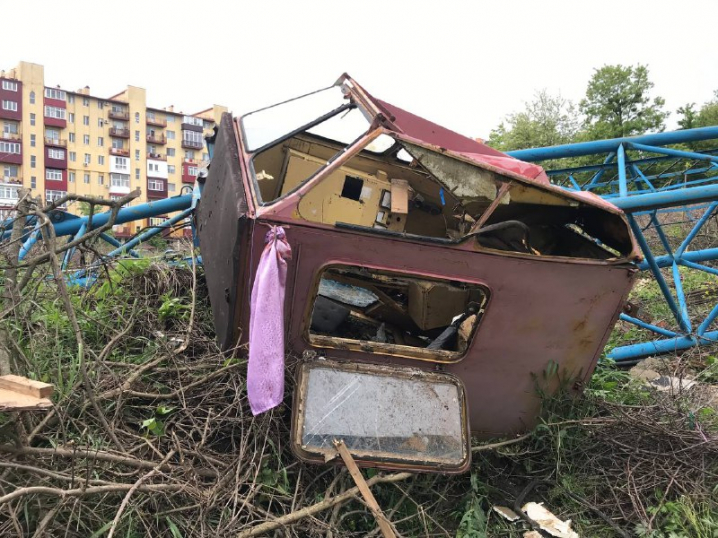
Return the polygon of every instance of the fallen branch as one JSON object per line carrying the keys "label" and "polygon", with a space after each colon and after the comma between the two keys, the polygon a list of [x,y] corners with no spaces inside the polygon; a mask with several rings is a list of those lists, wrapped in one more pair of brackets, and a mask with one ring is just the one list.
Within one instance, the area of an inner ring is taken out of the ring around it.
{"label": "fallen branch", "polygon": [[[295,511],[271,521],[253,527],[238,534],[236,538],[247,538],[269,534],[273,530],[290,525],[304,518],[316,514],[334,506],[339,503],[346,502],[360,493],[358,485],[341,494],[299,510]],[[405,480],[414,476],[412,473],[403,472],[384,476],[376,476],[366,481],[368,487],[370,487],[376,484],[397,482]]]}
{"label": "fallen branch", "polygon": [[[35,486],[20,488],[4,496],[0,497],[0,505],[21,497],[34,494],[41,494],[54,495],[63,498],[97,494],[127,491],[135,487],[135,484],[114,484],[112,485],[96,486],[85,488],[65,489],[41,486]],[[186,488],[186,485],[178,484],[157,484],[141,486],[135,490],[148,493],[155,492],[179,491]]]}

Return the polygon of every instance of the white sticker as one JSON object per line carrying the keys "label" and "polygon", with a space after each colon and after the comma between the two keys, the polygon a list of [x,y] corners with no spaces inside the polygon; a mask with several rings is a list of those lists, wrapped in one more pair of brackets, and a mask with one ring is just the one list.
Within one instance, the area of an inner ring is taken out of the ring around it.
{"label": "white sticker", "polygon": [[372,192],[372,188],[367,186],[363,186],[361,191],[360,198],[361,199],[367,199],[371,197]]}

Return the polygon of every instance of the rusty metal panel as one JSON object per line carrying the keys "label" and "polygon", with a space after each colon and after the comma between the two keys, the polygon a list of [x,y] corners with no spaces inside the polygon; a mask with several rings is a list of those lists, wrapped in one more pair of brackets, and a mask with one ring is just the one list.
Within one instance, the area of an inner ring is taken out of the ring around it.
{"label": "rusty metal panel", "polygon": [[245,246],[247,241],[243,237],[247,223],[247,202],[242,179],[238,147],[231,115],[224,113],[219,127],[212,161],[208,176],[203,187],[201,200],[197,212],[197,228],[200,240],[202,258],[207,261],[204,266],[218,342],[224,350],[236,345],[235,336],[237,328],[237,311],[241,303],[241,293],[247,281],[241,275],[243,262],[249,259]]}
{"label": "rusty metal panel", "polygon": [[[523,256],[480,250],[468,250],[460,245],[440,245],[400,239],[388,239],[378,233],[319,228],[297,225],[286,231],[292,249],[302,250],[299,259],[290,261],[287,292],[288,310],[287,333],[288,353],[300,356],[307,350],[337,360],[414,366],[434,369],[432,364],[407,354],[384,354],[367,342],[360,346],[329,349],[311,345],[309,335],[312,305],[319,275],[326,266],[338,263],[404,272],[477,283],[488,288],[490,296],[485,313],[463,358],[455,364],[445,364],[445,370],[459,376],[466,388],[471,428],[474,434],[487,438],[524,431],[536,423],[542,405],[535,380],[554,362],[569,384],[586,381],[590,377],[637,271],[633,264],[611,265],[599,260],[554,258],[549,256]],[[543,390],[549,394],[558,389],[558,379],[553,379]],[[262,238],[255,237],[254,250],[262,248]]]}

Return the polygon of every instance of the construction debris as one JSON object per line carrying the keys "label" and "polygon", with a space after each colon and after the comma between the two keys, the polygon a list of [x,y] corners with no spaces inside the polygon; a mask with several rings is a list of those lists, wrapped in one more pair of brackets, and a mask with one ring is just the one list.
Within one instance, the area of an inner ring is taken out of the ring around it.
{"label": "construction debris", "polygon": [[557,538],[579,538],[579,534],[571,529],[571,520],[562,521],[544,507],[542,503],[529,502],[522,507],[522,511],[526,513],[527,516],[538,524],[542,530]]}
{"label": "construction debris", "polygon": [[0,377],[0,411],[22,411],[47,409],[52,407],[52,401],[48,398],[52,395],[54,388],[52,384],[31,380],[25,377],[14,375],[6,375]]}

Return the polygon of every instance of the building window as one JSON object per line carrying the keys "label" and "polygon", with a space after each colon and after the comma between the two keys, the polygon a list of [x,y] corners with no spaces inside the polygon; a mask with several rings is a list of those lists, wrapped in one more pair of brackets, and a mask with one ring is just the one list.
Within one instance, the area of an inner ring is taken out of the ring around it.
{"label": "building window", "polygon": [[202,155],[202,159],[203,161],[207,161],[209,158],[209,157],[208,153],[203,153]]}
{"label": "building window", "polygon": [[98,164],[100,165],[104,165],[105,163],[105,159],[104,155],[100,155],[99,157],[98,155]]}
{"label": "building window", "polygon": [[122,139],[114,138],[111,139],[112,148],[117,149],[124,149],[124,143]]}
{"label": "building window", "polygon": [[149,220],[149,226],[154,227],[163,227],[168,219],[164,217],[151,217],[147,220]]}
{"label": "building window", "polygon": [[199,171],[199,167],[195,166],[189,166],[188,165],[187,170],[188,175],[196,177],[197,176]]}
{"label": "building window", "polygon": [[17,135],[18,133],[18,124],[14,122],[5,121],[3,127],[3,134],[4,136],[11,135]]}
{"label": "building window", "polygon": [[140,152],[139,150],[135,150],[135,160],[138,161],[140,160]]}
{"label": "building window", "polygon": [[68,119],[69,123],[74,124],[75,122],[75,114],[73,113],[69,113],[68,115]]}
{"label": "building window", "polygon": [[123,170],[127,170],[128,168],[128,162],[126,158],[118,157],[114,157],[114,167],[117,169]]}
{"label": "building window", "polygon": [[31,126],[35,126],[36,122],[36,117],[35,113],[30,113],[30,122]]}
{"label": "building window", "polygon": [[73,171],[69,172],[68,181],[70,183],[74,183],[75,181],[75,172],[71,172]]}
{"label": "building window", "polygon": [[35,134],[31,134],[30,137],[30,143],[31,147],[36,147],[36,136]]}
{"label": "building window", "polygon": [[53,141],[57,142],[58,141],[60,137],[60,133],[58,130],[54,129],[46,128],[45,131],[45,138],[49,140],[49,141]]}
{"label": "building window", "polygon": [[31,188],[35,189],[37,186],[36,178],[35,176],[31,176]]}
{"label": "building window", "polygon": [[0,188],[0,198],[7,200],[15,200],[19,199],[17,187],[2,185]]}
{"label": "building window", "polygon": [[167,156],[169,157],[173,157],[176,155],[176,151],[175,148],[167,148]]}
{"label": "building window", "polygon": [[184,130],[182,132],[184,142],[188,142],[193,144],[197,144],[201,145],[203,142],[203,137],[202,133],[194,131]]}
{"label": "building window", "polygon": [[113,187],[118,187],[129,188],[130,186],[129,175],[123,174],[116,174],[112,173],[114,174],[110,174],[111,183],[109,184]]}
{"label": "building window", "polygon": [[76,142],[75,141],[75,133],[71,133],[73,132],[69,133],[69,141],[72,143]]}
{"label": "building window", "polygon": [[105,124],[105,120],[102,118],[98,118],[98,127],[102,128]]}
{"label": "building window", "polygon": [[97,102],[98,108],[98,109],[102,110],[104,106],[104,102],[100,101]]}
{"label": "building window", "polygon": [[32,155],[34,156],[31,156],[31,160],[30,162],[31,168],[36,168],[36,156]]}
{"label": "building window", "polygon": [[33,91],[31,91],[29,96],[29,100],[30,104],[35,104],[35,92]]}
{"label": "building window", "polygon": [[97,142],[97,143],[99,147],[103,147],[104,145],[104,141],[103,137],[98,137]]}
{"label": "building window", "polygon": [[170,130],[167,130],[166,132],[166,136],[168,140],[174,140],[175,138],[175,132]]}
{"label": "building window", "polygon": [[44,106],[44,113],[45,117],[65,120],[66,116],[66,112],[64,108],[55,107],[51,106]]}
{"label": "building window", "polygon": [[87,97],[83,97],[83,106],[89,106],[89,98]]}
{"label": "building window", "polygon": [[135,171],[135,177],[138,181],[141,177],[141,172],[139,168],[136,168]]}
{"label": "building window", "polygon": [[17,154],[21,154],[21,147],[20,143],[0,141],[0,153]]}
{"label": "building window", "polygon": [[135,133],[135,141],[139,142],[140,140],[140,131],[136,130]]}
{"label": "building window", "polygon": [[195,155],[193,150],[186,150],[185,153],[185,159],[188,160],[194,160]]}
{"label": "building window", "polygon": [[91,154],[86,154],[88,153],[84,154],[84,163],[85,165],[89,165],[91,162]]}
{"label": "building window", "polygon": [[83,144],[85,145],[89,145],[90,143],[90,136],[88,135],[84,135],[83,138]]}
{"label": "building window", "polygon": [[192,116],[184,116],[183,119],[183,123],[188,124],[193,126],[197,126],[202,127],[203,125],[203,121],[201,118],[197,118]]}
{"label": "building window", "polygon": [[4,170],[3,176],[6,181],[12,179],[17,178],[18,176],[19,167],[16,165],[5,165]]}
{"label": "building window", "polygon": [[70,151],[69,154],[69,159],[71,162],[75,162],[76,160],[76,152],[72,151]]}
{"label": "building window", "polygon": [[161,180],[152,179],[148,179],[148,190],[159,191],[164,191],[164,182]]}
{"label": "building window", "polygon": [[48,158],[62,160],[66,159],[65,158],[65,150],[61,149],[53,148],[49,148],[48,151]]}
{"label": "building window", "polygon": [[45,194],[46,202],[47,203],[51,203],[55,201],[60,199],[66,195],[65,191],[50,190],[46,190]]}
{"label": "building window", "polygon": [[74,95],[71,94],[67,96],[67,101],[69,104],[73,104],[75,99],[74,100]]}
{"label": "building window", "polygon": [[168,114],[166,118],[166,119],[168,123],[174,123],[175,121],[175,117],[172,115]]}
{"label": "building window", "polygon": [[98,185],[104,185],[104,176],[102,174],[98,174]]}
{"label": "building window", "polygon": [[45,88],[45,97],[48,98],[62,100],[66,100],[66,92],[60,89],[50,88]]}
{"label": "building window", "polygon": [[2,80],[2,89],[10,91],[17,92],[18,88],[17,82],[8,80]]}
{"label": "building window", "polygon": [[62,181],[62,172],[61,170],[51,169],[46,169],[46,180],[51,181]]}
{"label": "building window", "polygon": [[12,111],[16,111],[18,110],[18,106],[17,102],[8,100],[2,100],[2,109],[5,110]]}
{"label": "building window", "polygon": [[168,192],[174,192],[176,191],[176,187],[174,183],[168,183],[167,188],[168,188]]}
{"label": "building window", "polygon": [[176,170],[176,169],[174,165],[168,165],[168,173],[170,174],[174,174]]}
{"label": "building window", "polygon": [[140,121],[140,116],[139,112],[136,112],[135,115],[135,119],[136,123],[139,123]]}
{"label": "building window", "polygon": [[83,125],[89,126],[90,123],[89,119],[90,120],[89,116],[85,116],[87,115],[83,116]]}
{"label": "building window", "polygon": [[85,184],[89,184],[90,182],[90,174],[88,173],[84,173],[83,180],[83,181]]}

